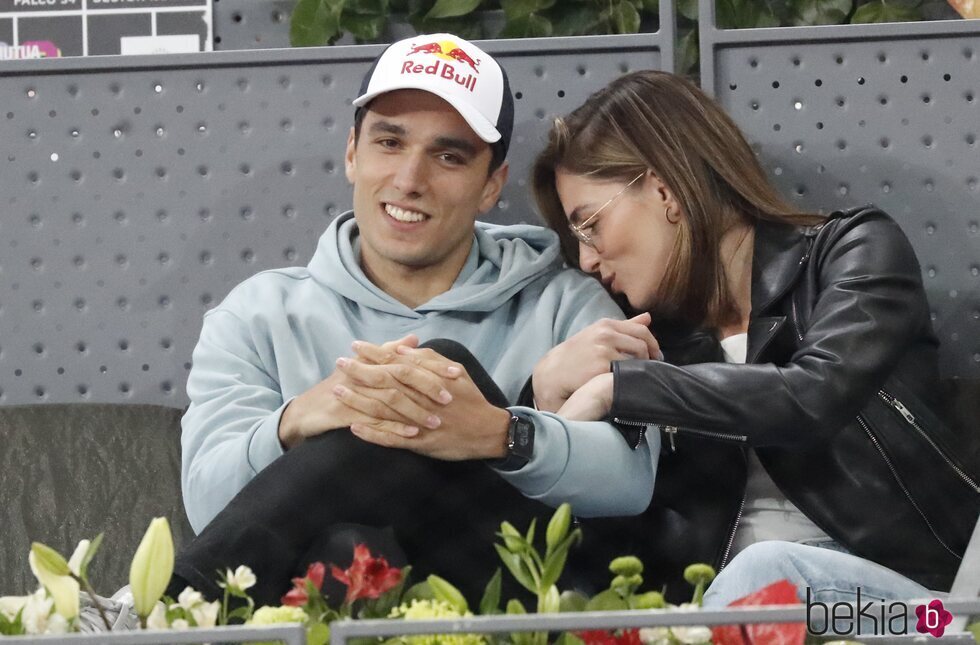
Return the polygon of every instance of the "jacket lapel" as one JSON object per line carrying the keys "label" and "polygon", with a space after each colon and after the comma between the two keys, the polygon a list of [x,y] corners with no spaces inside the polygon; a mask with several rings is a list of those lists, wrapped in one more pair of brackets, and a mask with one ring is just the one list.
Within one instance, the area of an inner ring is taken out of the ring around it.
{"label": "jacket lapel", "polygon": [[747,363],[759,362],[764,352],[778,335],[786,323],[786,316],[777,311],[772,311],[773,306],[795,285],[807,259],[809,244],[803,228],[781,223],[763,221],[756,225],[753,255],[752,308],[748,332]]}

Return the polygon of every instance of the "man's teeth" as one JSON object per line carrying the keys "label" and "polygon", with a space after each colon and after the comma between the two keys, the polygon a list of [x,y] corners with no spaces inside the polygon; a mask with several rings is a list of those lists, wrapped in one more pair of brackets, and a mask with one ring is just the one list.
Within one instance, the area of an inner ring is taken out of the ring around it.
{"label": "man's teeth", "polygon": [[421,213],[407,210],[401,208],[390,204],[386,204],[385,207],[386,212],[395,219],[402,222],[420,222],[426,219],[425,215]]}

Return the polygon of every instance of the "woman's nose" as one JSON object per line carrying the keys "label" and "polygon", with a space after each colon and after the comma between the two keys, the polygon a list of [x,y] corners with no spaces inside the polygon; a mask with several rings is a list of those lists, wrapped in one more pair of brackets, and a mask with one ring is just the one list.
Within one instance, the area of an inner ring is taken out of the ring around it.
{"label": "woman's nose", "polygon": [[580,268],[587,273],[594,273],[598,271],[599,260],[599,256],[595,249],[588,245],[580,241],[579,246],[579,260]]}

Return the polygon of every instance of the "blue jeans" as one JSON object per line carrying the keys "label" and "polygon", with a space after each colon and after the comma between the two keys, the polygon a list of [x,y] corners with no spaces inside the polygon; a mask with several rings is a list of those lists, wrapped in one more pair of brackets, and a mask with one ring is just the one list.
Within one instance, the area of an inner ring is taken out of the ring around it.
{"label": "blue jeans", "polygon": [[[753,544],[742,551],[726,566],[709,587],[704,596],[703,606],[707,608],[720,608],[765,586],[782,579],[787,579],[797,587],[797,594],[801,602],[806,602],[809,587],[811,602],[820,602],[829,606],[836,602],[856,602],[859,588],[861,603],[917,599],[945,598],[947,594],[931,591],[896,572],[873,562],[843,551],[834,541],[818,546],[781,541],[764,541]],[[872,626],[862,621],[861,634],[873,633]]]}

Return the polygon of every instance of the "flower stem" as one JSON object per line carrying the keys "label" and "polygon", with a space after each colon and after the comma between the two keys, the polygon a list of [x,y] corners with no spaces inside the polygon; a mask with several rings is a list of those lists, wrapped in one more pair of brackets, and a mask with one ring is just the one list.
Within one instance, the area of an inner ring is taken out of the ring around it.
{"label": "flower stem", "polygon": [[105,626],[107,631],[111,631],[112,628],[101,604],[98,599],[98,598],[86,577],[82,577],[72,574],[72,576],[84,589],[88,593],[100,616]]}

